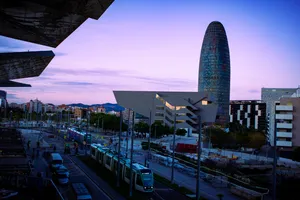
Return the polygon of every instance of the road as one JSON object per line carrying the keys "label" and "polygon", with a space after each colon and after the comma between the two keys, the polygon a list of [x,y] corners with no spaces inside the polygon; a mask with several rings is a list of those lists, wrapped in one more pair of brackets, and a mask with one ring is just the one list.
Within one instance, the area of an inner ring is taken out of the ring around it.
{"label": "road", "polygon": [[[189,198],[182,194],[178,192],[159,182],[156,181],[154,182],[155,192],[151,194],[139,194],[137,195],[142,197],[141,198],[146,200],[149,199],[157,200],[178,199],[184,200],[186,199],[188,200]],[[72,156],[71,159],[77,167],[81,168],[86,174],[94,180],[98,179],[97,182],[103,182],[101,179],[100,181],[98,176],[93,172],[83,163],[77,158]],[[56,142],[57,139],[48,139],[49,144],[54,144],[54,142],[57,146],[57,150],[59,151],[63,151],[61,144]],[[97,142],[106,143],[107,143],[110,137],[111,136],[104,136],[104,140],[102,140],[96,135],[92,134],[94,142],[97,136],[98,140]],[[84,155],[84,151],[82,151],[78,153],[82,154],[80,155]],[[59,141],[63,141],[61,138]]]}
{"label": "road", "polygon": [[[85,184],[91,194],[93,199],[109,200],[113,199],[104,192],[101,188],[101,186],[97,185],[92,179],[87,176],[85,172],[76,165],[75,165],[69,155],[63,155],[63,141],[56,138],[48,138],[46,133],[42,133],[41,137],[43,141],[40,147],[49,149],[49,146],[47,144],[57,144],[57,152],[61,154],[64,160],[64,165],[69,169],[70,173],[70,183],[81,182]],[[40,172],[46,176],[48,165],[46,160],[41,156],[40,156],[34,160],[34,173]],[[31,148],[36,148],[36,142],[40,133],[39,131],[22,130],[23,136],[27,142],[30,138],[32,144]],[[60,191],[65,199],[66,200],[70,199],[74,199],[74,195],[69,185],[65,186],[57,185]],[[42,155],[42,152],[39,154]]]}

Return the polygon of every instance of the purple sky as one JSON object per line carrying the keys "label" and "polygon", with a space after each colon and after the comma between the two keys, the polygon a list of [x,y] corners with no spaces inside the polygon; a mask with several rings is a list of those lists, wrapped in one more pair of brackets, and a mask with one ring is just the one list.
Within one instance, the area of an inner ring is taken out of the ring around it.
{"label": "purple sky", "polygon": [[260,99],[260,91],[262,87],[298,87],[300,70],[298,59],[300,55],[300,17],[298,13],[300,5],[297,1],[249,1],[246,5],[245,1],[209,1],[205,4],[200,1],[176,1],[142,0],[125,0],[114,2],[99,20],[88,20],[60,45],[55,49],[2,37],[0,37],[0,51],[54,50],[56,56],[40,77],[25,79],[19,81],[32,84],[33,88],[1,88],[8,92],[8,102],[24,102],[37,98],[46,103],[50,102],[55,104],[80,102],[88,104],[115,102],[112,90],[150,90],[173,91],[197,91],[198,74],[200,51],[205,31],[209,23],[216,20],[221,22],[225,27],[229,43],[231,62],[231,99]]}

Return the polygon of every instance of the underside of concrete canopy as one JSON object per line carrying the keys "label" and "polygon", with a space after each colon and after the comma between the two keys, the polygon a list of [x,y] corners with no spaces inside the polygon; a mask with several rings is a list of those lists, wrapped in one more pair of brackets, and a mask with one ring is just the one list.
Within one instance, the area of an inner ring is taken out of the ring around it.
{"label": "underside of concrete canopy", "polygon": [[82,24],[87,18],[98,19],[105,12],[108,7],[112,4],[113,0],[0,0],[0,35],[29,42],[35,43],[55,48]]}
{"label": "underside of concrete canopy", "polygon": [[31,85],[17,82],[11,80],[24,78],[35,77],[39,76],[44,70],[54,57],[54,53],[51,51],[40,51],[36,52],[24,52],[4,53],[0,53],[0,87],[31,87]]}

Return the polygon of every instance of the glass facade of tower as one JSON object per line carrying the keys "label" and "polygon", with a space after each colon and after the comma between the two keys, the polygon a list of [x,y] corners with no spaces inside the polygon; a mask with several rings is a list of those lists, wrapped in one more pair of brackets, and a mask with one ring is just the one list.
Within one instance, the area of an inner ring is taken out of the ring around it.
{"label": "glass facade of tower", "polygon": [[199,70],[198,91],[201,92],[205,91],[211,93],[214,98],[213,102],[219,105],[218,117],[216,122],[224,124],[229,122],[229,112],[230,90],[230,61],[229,48],[226,34],[225,30],[223,26],[220,22],[211,22],[208,27],[205,34],[202,46],[200,58]]}

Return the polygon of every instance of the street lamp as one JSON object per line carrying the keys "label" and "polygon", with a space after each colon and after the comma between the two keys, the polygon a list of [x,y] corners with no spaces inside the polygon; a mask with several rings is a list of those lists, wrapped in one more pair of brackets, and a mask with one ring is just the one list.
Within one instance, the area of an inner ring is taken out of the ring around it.
{"label": "street lamp", "polygon": [[12,120],[12,115],[13,111],[11,109],[10,114],[10,126],[11,128]]}
{"label": "street lamp", "polygon": [[208,123],[215,122],[217,113],[218,105],[212,104],[211,104],[203,98],[198,102],[202,102],[203,103],[198,106],[198,129],[199,133],[198,138],[198,147],[197,158],[198,156],[197,165],[197,170],[196,195],[196,199],[199,200],[200,198],[200,177],[201,157],[201,153],[202,149],[201,145],[202,135],[202,123]]}
{"label": "street lamp", "polygon": [[171,182],[173,185],[174,181],[174,172],[175,156],[175,145],[176,129],[176,107],[175,105],[174,112],[174,125],[173,140],[173,144],[172,159],[172,163],[171,178]]}

